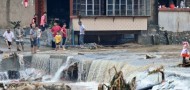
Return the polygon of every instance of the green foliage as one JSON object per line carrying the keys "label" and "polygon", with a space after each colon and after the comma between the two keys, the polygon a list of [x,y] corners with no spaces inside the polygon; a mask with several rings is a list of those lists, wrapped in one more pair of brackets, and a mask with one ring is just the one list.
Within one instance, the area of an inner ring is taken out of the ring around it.
{"label": "green foliage", "polygon": [[19,26],[20,26],[21,21],[11,21],[10,20],[11,26],[12,24],[14,29],[18,27]]}

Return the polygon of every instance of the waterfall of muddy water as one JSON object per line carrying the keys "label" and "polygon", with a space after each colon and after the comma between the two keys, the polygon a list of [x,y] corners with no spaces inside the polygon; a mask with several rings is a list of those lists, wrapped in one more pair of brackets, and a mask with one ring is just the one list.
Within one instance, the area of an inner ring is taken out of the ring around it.
{"label": "waterfall of muddy water", "polygon": [[88,72],[89,72],[92,61],[93,60],[79,60],[81,61],[77,60],[79,61],[78,68],[78,82],[87,81],[86,78],[87,80]]}
{"label": "waterfall of muddy water", "polygon": [[23,54],[17,54],[20,66],[20,69],[23,70],[25,66],[24,65],[24,58],[23,60],[24,56]]}
{"label": "waterfall of muddy water", "polygon": [[19,71],[20,73],[20,79],[28,81],[32,81],[36,79],[38,79],[44,76],[45,75],[46,75],[44,71],[42,70],[38,70],[34,68],[29,68],[21,71]]}
{"label": "waterfall of muddy water", "polygon": [[0,72],[0,81],[8,80],[8,76],[7,72]]}
{"label": "waterfall of muddy water", "polygon": [[[20,71],[20,75],[21,79],[23,78],[28,81],[35,81],[37,77],[38,78],[42,77],[45,79],[41,82],[45,83],[49,81],[54,83],[57,82],[59,83],[60,77],[60,75],[62,75],[64,70],[70,68],[73,64],[77,62],[78,72],[78,82],[74,83],[70,83],[66,81],[65,80],[65,84],[67,84],[71,86],[72,90],[97,90],[97,87],[99,83],[104,83],[109,84],[115,73],[115,70],[111,67],[115,66],[118,72],[121,71],[123,72],[124,78],[126,82],[130,81],[134,76],[136,76],[137,90],[144,87],[151,85],[155,85],[161,81],[161,75],[159,74],[153,74],[149,76],[147,70],[154,65],[154,66],[158,65],[159,66],[164,63],[169,62],[171,62],[171,60],[164,60],[166,59],[160,60],[155,59],[147,60],[142,58],[146,55],[144,54],[140,54],[138,55],[133,53],[123,52],[117,52],[115,53],[108,53],[90,54],[69,56],[50,54],[44,54],[42,53],[33,55],[32,60],[32,68]],[[156,89],[168,87],[170,87],[164,90],[190,90],[190,88],[183,89],[179,88],[181,86],[186,87],[178,83],[181,81],[183,84],[188,86],[190,75],[190,69],[186,68],[176,68],[166,67],[165,70],[167,83],[163,85],[162,84],[154,87]],[[8,78],[7,73],[5,72],[1,72],[0,75],[0,80],[7,80]],[[22,56],[20,56],[20,61],[22,58]],[[156,64],[155,64],[151,62],[156,62]],[[174,87],[174,86],[178,86],[179,87]]]}
{"label": "waterfall of muddy water", "polygon": [[35,54],[34,56],[33,54],[32,61],[32,67],[36,69],[43,70],[44,70],[44,73],[45,71],[48,75],[49,73],[49,63],[50,55],[46,54]]}
{"label": "waterfall of muddy water", "polygon": [[[117,72],[122,71],[125,79],[127,79],[128,76],[135,72],[146,70],[149,67],[147,66],[140,67],[136,66],[133,66],[126,63],[128,62],[121,61],[117,62],[119,61],[103,60],[96,60],[92,61],[92,64],[91,64],[89,72],[88,71],[87,81],[94,81],[102,83],[103,81],[103,83],[107,83],[110,82],[115,73],[115,70],[111,67],[115,66],[117,70]],[[109,74],[109,69],[112,68],[110,71],[110,72]]]}
{"label": "waterfall of muddy water", "polygon": [[51,81],[54,82],[55,82],[59,81],[61,76],[62,72],[68,68],[71,63],[71,60],[72,56],[68,56],[66,61],[67,62],[63,64],[58,70],[55,74]]}
{"label": "waterfall of muddy water", "polygon": [[64,63],[63,59],[59,58],[50,58],[49,63],[49,74],[51,75],[55,75],[56,71],[62,66],[62,63]]}
{"label": "waterfall of muddy water", "polygon": [[37,54],[33,56],[32,59],[32,68],[43,70],[47,73],[46,74],[54,75],[59,68],[61,67],[62,63],[64,63],[66,60],[67,56],[61,55],[56,55],[42,54]]}

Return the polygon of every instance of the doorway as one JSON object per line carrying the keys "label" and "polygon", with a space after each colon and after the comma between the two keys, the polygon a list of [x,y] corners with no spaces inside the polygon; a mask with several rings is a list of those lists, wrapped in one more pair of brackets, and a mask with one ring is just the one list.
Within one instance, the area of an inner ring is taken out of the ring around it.
{"label": "doorway", "polygon": [[47,0],[47,18],[48,22],[50,22],[55,19],[59,19],[58,20],[60,24],[60,26],[62,26],[64,22],[65,23],[67,24],[67,28],[69,27],[70,17],[70,0]]}

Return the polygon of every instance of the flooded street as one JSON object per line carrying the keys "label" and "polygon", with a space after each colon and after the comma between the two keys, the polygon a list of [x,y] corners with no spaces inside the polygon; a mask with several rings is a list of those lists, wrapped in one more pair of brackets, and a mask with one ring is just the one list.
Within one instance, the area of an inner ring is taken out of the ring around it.
{"label": "flooded street", "polygon": [[[161,89],[174,90],[178,89],[183,90],[189,90],[190,86],[188,86],[190,75],[189,73],[190,69],[188,68],[177,67],[178,64],[181,63],[181,59],[179,55],[180,46],[156,46],[144,47],[136,45],[136,47],[129,44],[127,48],[119,47],[111,48],[107,47],[98,49],[97,50],[79,49],[74,50],[74,49],[64,51],[60,51],[48,50],[39,52],[36,54],[32,55],[28,52],[19,54],[23,56],[24,65],[22,69],[20,64],[19,69],[20,77],[17,81],[23,80],[27,82],[31,82],[36,83],[36,82],[44,84],[47,83],[63,83],[71,88],[71,90],[98,90],[99,84],[105,84],[109,85],[115,73],[113,67],[115,67],[117,71],[121,71],[123,73],[123,77],[126,82],[130,82],[134,76],[136,79],[136,88],[137,90],[145,88],[153,85],[153,90],[163,90]],[[162,84],[162,75],[159,73],[148,74],[151,70],[155,70],[161,66],[165,67],[163,70],[165,74],[165,80]],[[10,82],[16,82],[8,80],[8,75],[5,70],[4,72],[0,73],[0,79]],[[154,57],[150,59],[146,59],[146,55],[150,55]],[[3,62],[7,65],[10,65],[10,63]]]}
{"label": "flooded street", "polygon": [[0,90],[190,90],[190,54],[189,50],[190,44],[190,0],[55,0],[1,0],[0,7]]}

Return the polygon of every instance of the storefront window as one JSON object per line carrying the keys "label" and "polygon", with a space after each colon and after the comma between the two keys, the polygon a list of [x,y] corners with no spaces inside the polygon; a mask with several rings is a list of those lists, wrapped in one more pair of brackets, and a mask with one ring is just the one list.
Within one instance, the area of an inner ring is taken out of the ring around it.
{"label": "storefront window", "polygon": [[80,7],[80,0],[73,0],[73,15],[78,15]]}

